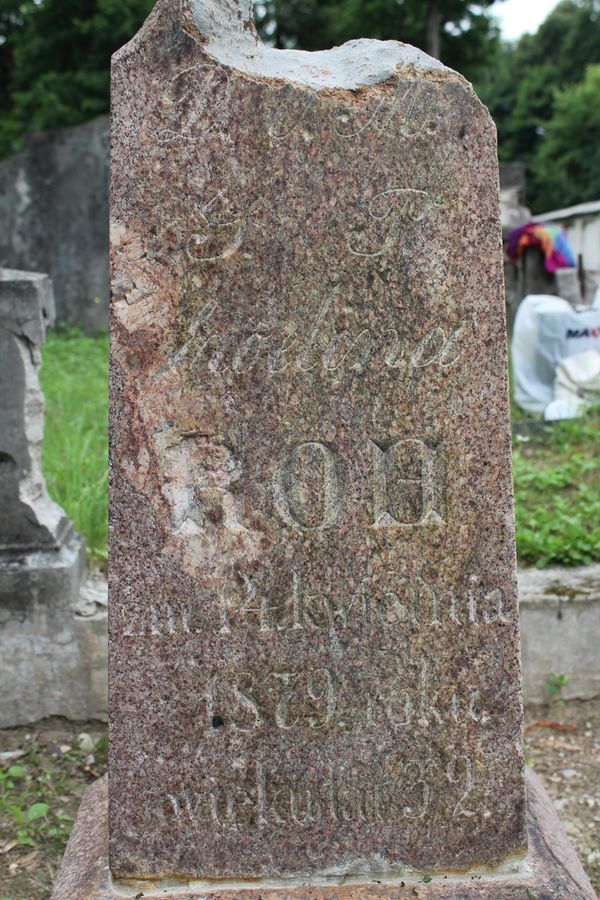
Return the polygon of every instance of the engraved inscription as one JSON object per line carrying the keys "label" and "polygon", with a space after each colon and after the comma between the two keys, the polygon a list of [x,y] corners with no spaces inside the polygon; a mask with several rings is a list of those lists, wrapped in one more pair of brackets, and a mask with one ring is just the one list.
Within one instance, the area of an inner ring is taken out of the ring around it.
{"label": "engraved inscription", "polygon": [[[471,817],[475,814],[468,807],[469,800],[476,787],[474,758],[463,754],[450,752],[438,758],[402,758],[389,757],[382,763],[380,778],[361,779],[358,773],[353,777],[329,765],[318,778],[311,770],[293,784],[259,762],[249,764],[244,769],[225,774],[203,773],[199,784],[166,795],[165,804],[167,815],[173,817],[179,826],[222,830],[237,829],[241,826],[260,829],[284,824],[306,828],[320,822],[352,822],[389,823],[426,817],[437,800],[447,807],[450,818]],[[437,796],[432,785],[437,781],[435,773],[441,771],[445,788],[443,797]]]}
{"label": "engraved inscription", "polygon": [[[388,572],[386,577],[375,588],[367,577],[355,590],[339,584],[333,589],[307,590],[300,572],[291,571],[289,589],[282,595],[269,596],[256,588],[251,578],[243,572],[238,572],[242,588],[239,593],[223,592],[209,605],[203,599],[201,605],[217,635],[226,636],[240,629],[250,629],[268,635],[290,631],[326,631],[339,637],[349,628],[360,626],[385,632],[413,628],[451,627],[465,629],[508,624],[513,619],[502,588],[483,586],[480,576],[471,575],[467,589],[437,590],[420,577],[409,579],[398,572]],[[170,603],[151,603],[123,621],[122,634],[127,637],[167,638],[171,636],[186,636],[206,633],[207,627],[196,628],[194,607],[185,605],[179,608]]]}
{"label": "engraved inscription", "polygon": [[332,450],[323,443],[316,441],[309,441],[297,445],[288,452],[277,468],[273,480],[273,492],[275,507],[285,523],[298,530],[318,530],[331,527],[336,524],[341,513],[343,486],[343,477],[341,464]]}
{"label": "engraved inscription", "polygon": [[163,606],[151,605],[145,609],[138,609],[129,621],[123,631],[123,636],[154,636],[191,634],[189,614],[189,609],[185,607],[177,611],[170,603]]}
{"label": "engraved inscription", "polygon": [[242,597],[229,596],[220,598],[221,633],[228,633],[235,628],[254,628],[264,632],[296,630],[327,630],[342,634],[346,628],[362,625],[383,630],[411,627],[480,627],[511,622],[503,589],[482,587],[480,576],[471,575],[467,590],[437,590],[420,577],[411,579],[391,571],[375,590],[367,577],[356,591],[340,585],[330,592],[325,587],[317,591],[307,591],[300,573],[291,572],[289,592],[281,596],[258,596],[251,579],[241,574],[245,587]]}
{"label": "engraved inscription", "polygon": [[336,709],[338,692],[333,674],[328,668],[322,667],[306,671],[281,671],[271,672],[263,676],[255,672],[227,672],[214,675],[207,684],[203,692],[206,702],[206,725],[211,728],[216,717],[225,726],[243,732],[266,726],[286,730],[301,727],[316,731],[327,727],[332,723]]}
{"label": "engraved inscription", "polygon": [[180,69],[166,84],[162,94],[150,118],[154,131],[154,139],[159,146],[170,147],[179,143],[189,144],[204,139],[209,131],[218,131],[219,123],[214,116],[206,115],[208,102],[213,101],[217,109],[223,110],[225,115],[228,107],[227,101],[230,90],[230,78],[226,69],[216,70],[212,66],[202,64]]}
{"label": "engraved inscription", "polygon": [[444,523],[440,510],[441,500],[437,483],[437,474],[441,452],[440,448],[431,449],[422,439],[409,438],[394,441],[382,446],[370,440],[373,453],[373,492],[374,514],[373,527],[379,528],[395,526],[410,527]]}
{"label": "engraved inscription", "polygon": [[[376,194],[368,203],[366,226],[354,226],[347,245],[350,253],[357,257],[374,258],[385,255],[395,246],[406,223],[420,223],[433,210],[443,202],[439,199],[432,196],[429,192],[412,188],[393,188]],[[373,244],[374,223],[385,224],[383,239],[378,228],[380,243]]]}
{"label": "engraved inscription", "polygon": [[[448,329],[434,322],[419,334],[404,334],[397,328],[389,328],[378,332],[359,318],[354,327],[342,327],[336,318],[336,302],[342,302],[342,285],[335,285],[325,296],[307,327],[293,321],[276,327],[262,321],[246,334],[236,338],[221,330],[214,321],[219,309],[219,303],[211,299],[196,314],[190,322],[188,339],[172,358],[171,365],[176,366],[189,356],[196,370],[223,374],[231,372],[238,376],[255,371],[268,378],[315,373],[335,381],[348,376],[359,376],[368,369],[382,368],[410,378],[429,368],[449,369],[457,363],[466,350],[467,328],[463,321]],[[211,210],[199,214],[200,227],[190,241],[188,252],[192,258],[202,262],[218,259],[233,253],[242,239],[245,227],[240,214],[226,213],[221,220]]]}
{"label": "engraved inscription", "polygon": [[245,217],[235,214],[228,199],[219,194],[202,208],[197,210],[196,220],[187,243],[186,251],[189,259],[195,262],[209,262],[225,259],[233,255],[239,248],[243,242],[246,225]]}
{"label": "engraved inscription", "polygon": [[332,668],[323,666],[307,670],[285,670],[266,673],[243,671],[218,672],[208,679],[201,689],[206,705],[205,727],[210,730],[218,720],[219,728],[232,729],[237,732],[250,732],[261,728],[289,730],[298,729],[340,731],[356,728],[364,729],[384,727],[393,731],[419,726],[425,728],[452,722],[464,725],[487,725],[491,718],[481,706],[480,691],[473,687],[458,689],[435,683],[429,662],[424,661],[416,679],[400,672],[390,675],[380,684],[374,676],[366,682],[350,684],[338,677]]}
{"label": "engraved inscription", "polygon": [[[408,437],[390,441],[382,445],[370,440],[372,452],[372,469],[370,475],[372,486],[373,510],[372,527],[419,527],[445,524],[442,513],[444,470],[442,446],[432,448],[420,438]],[[299,444],[286,453],[275,470],[272,483],[275,508],[284,522],[299,531],[331,528],[338,523],[344,512],[344,463],[338,453],[319,441],[310,441]]]}
{"label": "engraved inscription", "polygon": [[[392,133],[403,138],[413,138],[421,135],[432,136],[436,133],[437,123],[433,118],[425,118],[413,125],[415,114],[422,108],[427,108],[427,98],[422,96],[423,88],[415,82],[409,83],[398,81],[392,101],[384,97],[360,126],[360,118],[354,111],[337,116],[334,127],[336,133],[342,138],[352,139],[366,132],[373,131],[381,135]],[[392,123],[396,124],[395,129],[391,129]]]}

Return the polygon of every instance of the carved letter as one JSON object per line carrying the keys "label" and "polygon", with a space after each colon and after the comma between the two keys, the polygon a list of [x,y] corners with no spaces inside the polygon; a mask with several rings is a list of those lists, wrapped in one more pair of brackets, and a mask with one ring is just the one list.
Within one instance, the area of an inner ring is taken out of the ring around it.
{"label": "carved letter", "polygon": [[273,489],[275,508],[285,523],[297,530],[322,530],[334,526],[341,515],[342,499],[342,479],[339,465],[332,450],[322,443],[315,441],[300,443],[291,450],[277,468],[273,482]]}
{"label": "carved letter", "polygon": [[411,438],[398,440],[382,446],[370,440],[373,451],[373,501],[374,511],[372,527],[408,527],[443,524],[438,469],[440,448],[433,449],[420,439]]}

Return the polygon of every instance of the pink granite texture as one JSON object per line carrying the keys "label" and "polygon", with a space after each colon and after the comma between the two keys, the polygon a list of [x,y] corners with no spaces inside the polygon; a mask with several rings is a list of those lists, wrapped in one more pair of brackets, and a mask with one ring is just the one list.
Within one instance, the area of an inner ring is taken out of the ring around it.
{"label": "pink granite texture", "polygon": [[196,888],[180,884],[175,891],[162,883],[129,883],[115,886],[111,879],[108,863],[107,780],[103,778],[89,789],[84,799],[51,900],[117,900],[126,896],[175,900],[322,900],[411,900],[418,896],[422,900],[551,900],[595,900],[596,896],[562,828],[552,804],[539,779],[532,771],[527,771],[527,820],[529,840],[529,854],[524,874],[494,878],[474,876],[450,880],[445,875],[435,876],[427,883],[421,878],[398,879],[393,883],[334,884],[327,886],[303,885],[280,887],[247,885],[245,889],[225,888],[216,884]]}
{"label": "pink granite texture", "polygon": [[110,861],[116,877],[268,878],[387,877],[410,870],[432,874],[501,864],[526,853],[521,699],[504,305],[495,128],[464,78],[397,42],[358,42],[322,55],[267,51],[258,42],[242,0],[160,0],[141,33],[115,56],[113,69],[110,705]]}

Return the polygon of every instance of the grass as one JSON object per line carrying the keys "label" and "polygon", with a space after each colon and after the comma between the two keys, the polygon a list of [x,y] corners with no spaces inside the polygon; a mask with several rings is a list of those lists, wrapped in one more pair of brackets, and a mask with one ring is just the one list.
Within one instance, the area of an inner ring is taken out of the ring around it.
{"label": "grass", "polygon": [[50,495],[62,506],[73,521],[78,532],[86,538],[91,565],[105,565],[107,556],[107,471],[108,449],[107,425],[108,409],[107,384],[108,335],[90,338],[77,331],[51,332],[43,351],[41,382],[46,402],[46,415],[43,451],[43,466]]}
{"label": "grass", "polygon": [[516,438],[513,463],[515,486],[518,556],[520,564],[532,564],[541,568],[551,564],[568,566],[585,565],[600,560],[600,409],[593,409],[581,418],[555,423],[528,440]]}
{"label": "grass", "polygon": [[[44,466],[50,493],[65,509],[86,539],[92,563],[105,563],[107,534],[107,373],[108,337],[89,338],[75,331],[51,333],[43,353],[42,383],[47,405],[46,432],[44,444]],[[575,566],[600,560],[600,410],[595,410],[580,419],[554,424],[531,436],[515,438],[514,459],[518,555],[520,564],[542,567],[552,564]],[[522,419],[523,415],[513,404],[513,417]]]}

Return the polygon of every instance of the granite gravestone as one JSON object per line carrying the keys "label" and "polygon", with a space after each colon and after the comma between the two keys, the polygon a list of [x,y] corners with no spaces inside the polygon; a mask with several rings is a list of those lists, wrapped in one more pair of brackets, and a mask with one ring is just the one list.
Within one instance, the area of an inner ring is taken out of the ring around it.
{"label": "granite gravestone", "polygon": [[[273,885],[286,897],[302,882],[399,881],[411,873],[512,871],[521,896],[520,861],[527,854],[525,787],[521,748],[521,701],[500,224],[494,125],[464,78],[401,43],[358,41],[322,54],[267,50],[254,34],[249,3],[161,0],[142,31],[113,59],[112,253],[113,252],[110,867],[124,891],[160,891],[178,883],[185,896]],[[99,787],[83,813],[55,896],[113,896],[104,875],[83,865],[105,833],[97,828],[104,799]]]}
{"label": "granite gravestone", "polygon": [[412,868],[455,869],[502,861],[526,847],[515,563],[495,132],[489,116],[462,78],[416,50],[393,44],[352,44],[323,56],[267,51],[243,25],[220,44],[217,20],[234,30],[226,4],[184,3],[182,18],[173,22],[174,3],[159,4],[149,25],[114,61],[112,235],[114,284],[112,550],[112,734],[111,863],[117,876],[166,873],[237,878]]}

